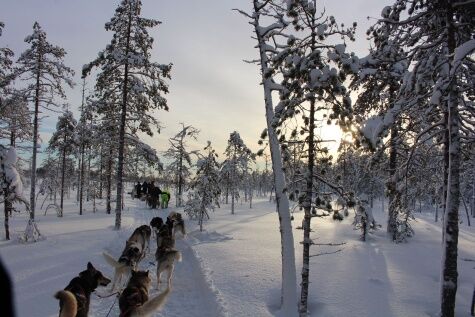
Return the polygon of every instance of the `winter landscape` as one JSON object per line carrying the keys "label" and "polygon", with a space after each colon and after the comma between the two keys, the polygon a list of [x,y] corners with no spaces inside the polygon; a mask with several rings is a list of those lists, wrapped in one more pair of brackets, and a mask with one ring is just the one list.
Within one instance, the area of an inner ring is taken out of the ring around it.
{"label": "winter landscape", "polygon": [[3,2],[0,18],[0,202],[4,208],[0,234],[1,316],[65,317],[106,316],[256,316],[297,317],[369,316],[396,317],[475,316],[475,0],[363,0],[359,1],[275,0],[194,1],[114,0],[101,1],[25,0]]}

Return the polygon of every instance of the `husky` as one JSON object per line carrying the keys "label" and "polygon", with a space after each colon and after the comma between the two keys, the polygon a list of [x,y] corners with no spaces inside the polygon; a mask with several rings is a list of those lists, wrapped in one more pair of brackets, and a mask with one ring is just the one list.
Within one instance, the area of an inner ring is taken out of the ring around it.
{"label": "husky", "polygon": [[88,315],[91,293],[99,286],[106,286],[112,281],[107,278],[98,270],[94,268],[92,264],[88,262],[86,270],[79,273],[79,275],[71,280],[64,290],[59,291],[55,294],[55,298],[59,299],[60,303],[60,317],[87,317]]}
{"label": "husky", "polygon": [[155,217],[151,220],[150,225],[151,229],[152,227],[152,235],[154,235],[157,239],[158,237],[158,233],[160,229],[164,223],[162,218],[160,217]]}
{"label": "husky", "polygon": [[175,240],[172,235],[170,231],[168,226],[165,224],[160,227],[160,228],[158,232],[157,239],[157,249],[165,249],[174,248],[175,246]]}
{"label": "husky", "polygon": [[166,271],[167,273],[168,287],[171,287],[171,281],[175,263],[175,260],[181,263],[182,257],[181,252],[175,249],[171,248],[162,248],[164,249],[157,248],[156,255],[155,255],[157,263],[157,289],[159,289],[160,285],[161,274]]}
{"label": "husky", "polygon": [[168,215],[166,223],[169,227],[173,238],[175,238],[177,232],[181,233],[182,237],[186,237],[185,225],[181,213],[177,212],[172,212]]}
{"label": "husky", "polygon": [[171,288],[169,287],[162,293],[151,299],[149,299],[149,290],[152,282],[148,271],[132,271],[132,274],[127,286],[120,295],[119,299],[120,317],[146,317],[151,316],[163,306],[170,292]]}
{"label": "husky", "polygon": [[108,264],[115,268],[115,272],[111,289],[114,290],[117,283],[120,283],[124,275],[130,275],[131,271],[135,270],[139,262],[144,258],[149,247],[151,232],[149,225],[143,225],[135,229],[133,233],[126,242],[126,245],[119,259],[115,260],[112,256],[103,251],[103,255]]}

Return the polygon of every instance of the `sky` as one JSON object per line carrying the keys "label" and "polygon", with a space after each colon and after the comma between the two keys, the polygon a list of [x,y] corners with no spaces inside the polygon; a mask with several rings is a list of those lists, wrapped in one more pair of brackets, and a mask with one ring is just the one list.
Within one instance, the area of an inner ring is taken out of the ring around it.
{"label": "sky", "polygon": [[[257,53],[251,27],[245,17],[231,10],[237,8],[250,11],[251,0],[142,0],[143,6],[142,13],[144,17],[157,19],[163,23],[149,32],[155,39],[152,60],[164,64],[173,63],[168,100],[170,111],[159,111],[155,114],[165,128],[152,138],[144,136],[144,141],[156,149],[160,154],[168,148],[168,139],[178,132],[181,122],[192,125],[201,131],[197,141],[189,142],[190,147],[194,149],[203,148],[209,139],[220,154],[224,151],[229,134],[235,130],[239,132],[245,143],[255,152],[259,147],[257,142],[265,124],[263,93],[258,66],[242,61],[256,59]],[[47,34],[48,41],[67,50],[65,64],[75,70],[76,88],[67,90],[67,101],[77,119],[81,100],[81,70],[83,65],[93,60],[110,41],[112,34],[104,30],[104,25],[112,16],[120,0],[0,0],[0,20],[5,23],[4,33],[0,39],[0,47],[10,47],[17,56],[27,48],[24,37],[32,32],[33,22],[38,21]],[[369,45],[365,34],[368,27],[373,23],[389,0],[326,0],[317,2],[317,6],[336,18],[338,22],[348,25],[354,22],[358,23],[356,42],[350,44],[348,48],[360,56],[366,55]],[[57,114],[47,113],[40,126],[41,138],[45,145],[55,129]],[[340,134],[337,127],[326,127],[320,131],[325,138],[339,140]],[[86,85],[91,91],[94,83],[92,77]],[[337,148],[338,142],[333,142],[331,146],[333,150]]]}

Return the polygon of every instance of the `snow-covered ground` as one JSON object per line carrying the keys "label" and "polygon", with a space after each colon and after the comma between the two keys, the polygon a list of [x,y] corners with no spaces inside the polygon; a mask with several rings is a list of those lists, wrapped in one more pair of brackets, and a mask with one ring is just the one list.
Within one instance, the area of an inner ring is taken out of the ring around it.
{"label": "snow-covered ground", "polygon": [[[311,258],[310,316],[415,316],[435,316],[438,310],[439,274],[441,248],[440,244],[441,236],[440,223],[434,223],[431,215],[418,214],[414,227],[417,235],[408,243],[397,245],[389,242],[383,230],[375,232],[366,243],[358,241],[359,232],[353,230],[350,217],[342,222],[335,222],[330,219],[316,219],[313,226],[313,235],[320,242],[347,242],[340,253]],[[275,206],[264,199],[256,201],[250,210],[247,204],[237,205],[236,215],[230,215],[230,205],[224,205],[211,214],[212,219],[205,224],[206,232],[200,233],[194,223],[187,221],[188,237],[177,242],[177,247],[183,254],[183,261],[176,265],[172,293],[165,307],[155,316],[273,316],[280,299],[280,238]],[[102,204],[95,214],[89,211],[79,217],[75,201],[68,200],[64,218],[58,218],[51,212],[45,216],[39,212],[37,218],[40,230],[48,239],[32,244],[23,245],[15,241],[0,241],[0,254],[11,273],[15,284],[16,305],[18,316],[39,317],[58,316],[58,302],[51,296],[65,285],[84,268],[89,260],[106,275],[112,277],[112,268],[107,265],[101,254],[105,250],[114,255],[120,253],[127,238],[136,226],[146,223],[155,215],[165,217],[173,208],[163,211],[151,211],[139,200],[127,200],[123,218],[123,230],[113,231],[114,215],[105,215]],[[462,223],[459,244],[459,286],[457,296],[457,316],[468,316],[475,277],[474,263],[461,260],[466,258],[475,259],[475,229]],[[111,316],[118,316],[118,306],[114,303],[115,297],[102,299],[92,295],[90,316],[105,316],[112,305]],[[297,260],[301,263],[301,231],[296,229],[303,215],[296,212],[294,226]],[[10,223],[14,234],[25,228],[25,215],[16,215]],[[151,243],[153,252],[141,262],[141,268],[156,271],[152,263],[155,243]],[[334,251],[335,247],[312,247],[312,253]],[[384,224],[384,214],[375,207],[374,216]],[[101,294],[107,293],[106,289],[100,289]],[[155,282],[152,294],[157,292]]]}

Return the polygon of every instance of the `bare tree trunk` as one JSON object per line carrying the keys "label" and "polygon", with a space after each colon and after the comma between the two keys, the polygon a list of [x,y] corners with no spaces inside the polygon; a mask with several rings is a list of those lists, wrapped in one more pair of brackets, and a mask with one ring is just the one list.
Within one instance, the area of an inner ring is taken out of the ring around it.
{"label": "bare tree trunk", "polygon": [[83,213],[83,204],[84,196],[83,198],[84,188],[84,174],[85,170],[84,157],[85,147],[83,143],[81,146],[81,158],[80,177],[80,184],[79,203],[80,207],[79,210],[79,214],[82,215]]}
{"label": "bare tree trunk", "polygon": [[[121,228],[122,194],[123,192],[123,175],[124,161],[125,139],[125,130],[127,111],[128,85],[127,87],[129,72],[129,64],[127,60],[125,63],[124,75],[123,88],[123,93],[119,137],[118,159],[117,178],[116,210],[115,229],[118,230]],[[131,27],[132,19],[131,12],[131,8],[129,8],[129,17],[127,29],[126,47],[125,56],[128,56],[130,47]]]}
{"label": "bare tree trunk", "polygon": [[33,148],[31,168],[31,179],[30,202],[30,220],[34,221],[35,215],[35,204],[36,182],[36,167],[38,140],[38,122],[40,95],[40,83],[41,59],[41,47],[38,47],[38,67],[36,75],[35,101],[34,119],[33,126]]}
{"label": "bare tree trunk", "polygon": [[396,139],[398,135],[397,127],[393,127],[390,132],[389,151],[389,179],[387,184],[388,190],[388,217],[387,232],[391,237],[392,241],[396,241],[397,237],[397,214],[398,212],[396,208],[395,198],[396,192],[396,181],[395,177],[397,165],[397,152]]}
{"label": "bare tree trunk", "polygon": [[[460,203],[460,182],[459,178],[460,166],[460,136],[459,132],[458,91],[457,84],[451,81],[448,88],[448,116],[447,127],[449,139],[449,147],[445,149],[449,157],[449,161],[446,204],[444,212],[442,269],[441,274],[441,317],[453,317],[455,314],[455,305],[458,275],[457,268],[459,220],[458,212]],[[453,23],[453,17],[452,4],[447,0],[446,12],[447,42],[449,53],[450,67],[453,60],[453,54],[456,46],[455,33],[455,27]]]}
{"label": "bare tree trunk", "polygon": [[5,219],[4,220],[5,236],[6,240],[10,240],[9,225],[9,217],[11,213],[12,208],[12,204],[10,200],[6,198],[9,194],[9,192],[6,188],[4,191],[4,198],[5,196],[4,205],[4,215]]}
{"label": "bare tree trunk", "polygon": [[[184,153],[180,152],[179,166],[178,177],[178,190],[176,202],[176,207],[180,207],[182,206],[182,202],[183,178],[183,154]],[[183,138],[182,136],[180,145],[182,149],[183,143]]]}
{"label": "bare tree trunk", "polygon": [[80,187],[81,169],[81,155],[79,152],[77,163],[78,164],[77,167],[78,174],[77,176],[76,201],[79,202],[80,198]]}
{"label": "bare tree trunk", "polygon": [[88,153],[88,158],[87,177],[87,197],[86,201],[90,201],[91,199],[91,189],[90,191],[91,185],[91,162],[92,154],[92,150],[89,146]]}
{"label": "bare tree trunk", "polygon": [[113,152],[112,147],[110,147],[108,160],[107,163],[107,181],[106,200],[106,213],[109,214],[111,213],[111,206],[112,178],[112,167],[113,161],[112,156]]}
{"label": "bare tree trunk", "polygon": [[64,195],[64,182],[65,178],[66,160],[66,152],[67,151],[63,150],[62,157],[62,168],[61,181],[60,200],[60,217],[64,216],[63,215],[63,211]]}
{"label": "bare tree trunk", "polygon": [[234,189],[233,187],[231,194],[231,214],[234,214],[235,202],[235,196]]}
{"label": "bare tree trunk", "polygon": [[101,146],[100,155],[100,165],[99,182],[99,199],[102,199],[103,197],[103,161],[103,149]]}
{"label": "bare tree trunk", "polygon": [[303,203],[304,213],[303,227],[304,235],[302,244],[303,244],[302,276],[301,287],[301,295],[299,309],[299,315],[302,317],[306,317],[308,314],[308,299],[309,277],[309,271],[310,265],[309,261],[310,257],[310,246],[311,242],[310,238],[311,220],[311,211],[313,191],[313,174],[315,158],[314,132],[315,126],[315,101],[314,99],[310,101],[310,109],[308,147],[308,155],[306,185],[306,192]]}

